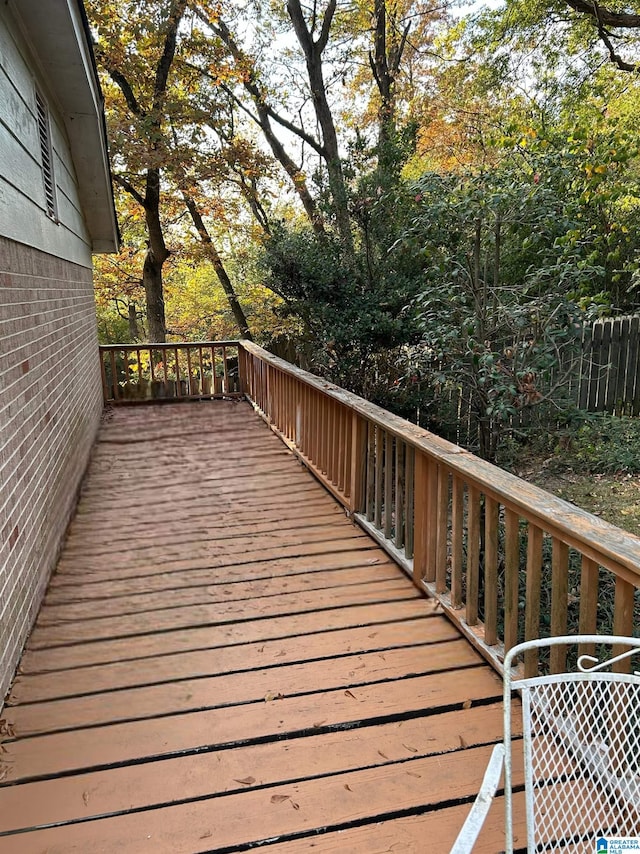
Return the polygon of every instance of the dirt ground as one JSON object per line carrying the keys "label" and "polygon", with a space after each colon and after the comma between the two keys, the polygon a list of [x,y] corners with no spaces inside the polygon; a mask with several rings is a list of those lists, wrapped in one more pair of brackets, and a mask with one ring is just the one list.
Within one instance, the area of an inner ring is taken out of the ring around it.
{"label": "dirt ground", "polygon": [[564,470],[557,464],[557,458],[553,457],[548,459],[530,459],[518,467],[517,474],[521,477],[632,533],[640,536],[640,474],[577,474],[569,470]]}

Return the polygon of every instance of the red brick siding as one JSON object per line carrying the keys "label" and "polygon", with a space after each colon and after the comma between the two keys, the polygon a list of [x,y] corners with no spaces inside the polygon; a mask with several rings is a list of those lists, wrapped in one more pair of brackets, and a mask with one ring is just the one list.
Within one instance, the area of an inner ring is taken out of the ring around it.
{"label": "red brick siding", "polygon": [[0,707],[38,609],[74,506],[77,490],[86,466],[102,409],[102,402],[91,270],[0,237]]}

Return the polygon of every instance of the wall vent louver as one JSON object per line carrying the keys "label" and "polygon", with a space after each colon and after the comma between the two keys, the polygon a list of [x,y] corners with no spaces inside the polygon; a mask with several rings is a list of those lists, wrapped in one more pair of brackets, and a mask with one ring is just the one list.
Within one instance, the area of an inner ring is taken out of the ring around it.
{"label": "wall vent louver", "polygon": [[46,102],[39,92],[36,92],[36,103],[38,132],[40,144],[42,169],[47,215],[57,222],[57,211],[53,165],[53,156],[51,140],[49,113]]}

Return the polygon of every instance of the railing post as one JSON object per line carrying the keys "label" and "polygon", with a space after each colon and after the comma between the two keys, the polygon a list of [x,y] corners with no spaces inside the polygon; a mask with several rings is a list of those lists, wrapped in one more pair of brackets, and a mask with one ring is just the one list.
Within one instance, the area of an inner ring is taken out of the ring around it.
{"label": "railing post", "polygon": [[238,347],[238,372],[239,392],[246,395],[248,390],[247,371],[247,361],[248,355],[243,346],[242,342],[239,342]]}
{"label": "railing post", "polygon": [[99,349],[99,354],[101,375],[103,394],[103,403],[106,405],[109,399],[107,386],[106,371],[103,351]]}

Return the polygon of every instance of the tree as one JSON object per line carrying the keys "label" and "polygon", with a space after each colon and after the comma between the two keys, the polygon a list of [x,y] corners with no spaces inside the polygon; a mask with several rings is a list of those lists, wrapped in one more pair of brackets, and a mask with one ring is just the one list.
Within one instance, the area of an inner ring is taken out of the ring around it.
{"label": "tree", "polygon": [[[166,340],[166,328],[162,281],[162,268],[170,253],[167,247],[161,217],[161,173],[164,156],[163,140],[170,87],[170,76],[176,53],[179,28],[187,6],[187,0],[171,0],[148,9],[134,0],[118,4],[117,13],[113,3],[90,0],[87,6],[98,33],[96,57],[120,92],[122,101],[128,110],[129,132],[134,134],[139,143],[136,153],[142,159],[132,163],[128,148],[132,140],[123,138],[129,135],[121,124],[119,130],[112,138],[121,143],[113,155],[116,167],[113,178],[144,210],[148,239],[142,275],[146,298],[148,333],[151,340],[161,342]],[[129,27],[122,28],[122,18],[128,21]]]}
{"label": "tree", "polygon": [[[640,68],[640,63],[635,57],[638,45],[637,37],[629,39],[629,31],[640,30],[640,14],[623,10],[617,10],[603,5],[595,0],[565,0],[566,4],[577,13],[590,19],[599,39],[605,47],[611,62],[619,69],[626,72],[637,72]],[[627,53],[625,58],[621,53],[622,48]]]}

